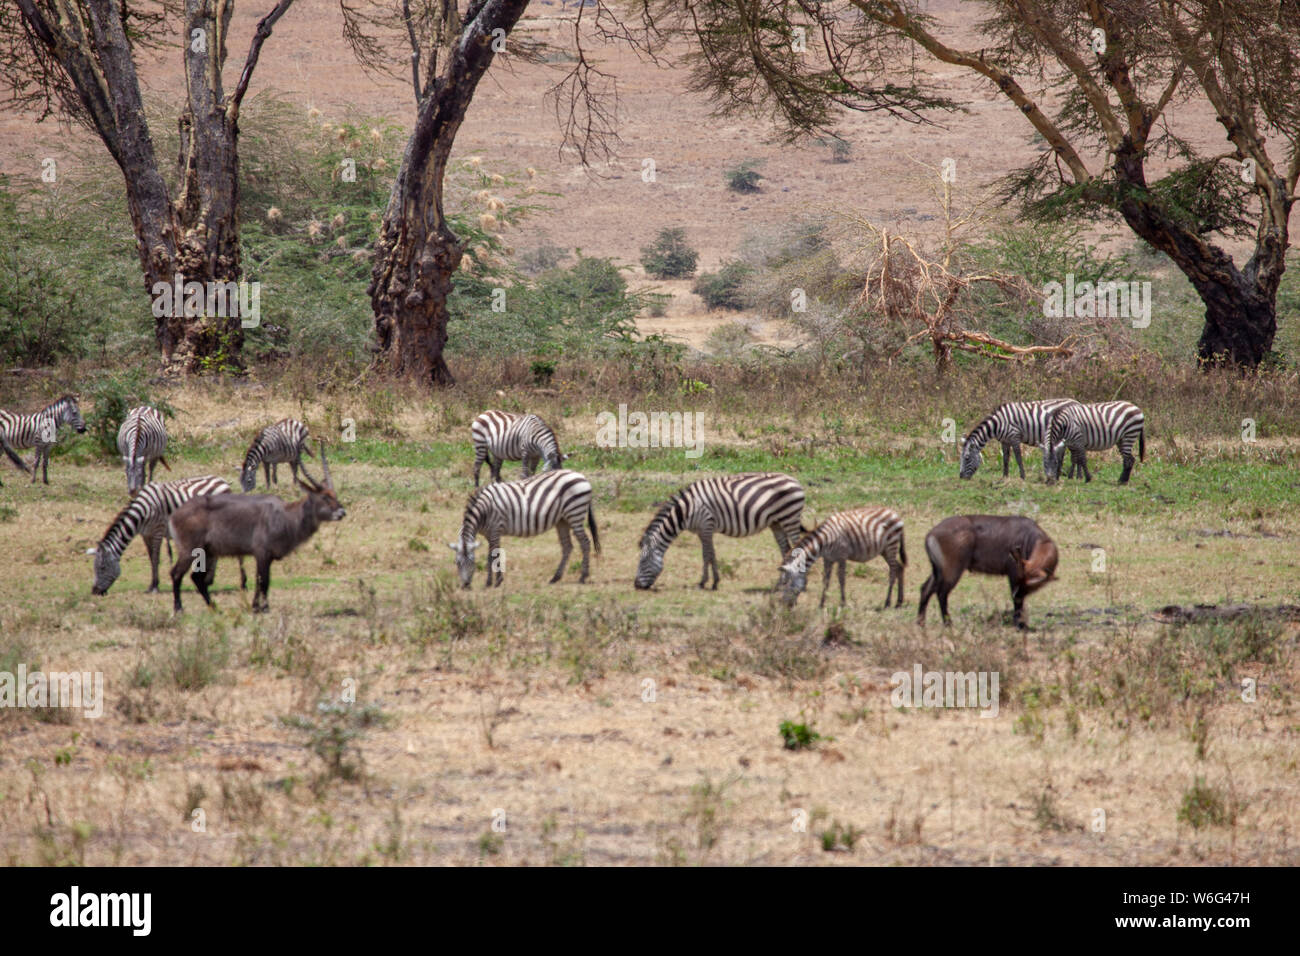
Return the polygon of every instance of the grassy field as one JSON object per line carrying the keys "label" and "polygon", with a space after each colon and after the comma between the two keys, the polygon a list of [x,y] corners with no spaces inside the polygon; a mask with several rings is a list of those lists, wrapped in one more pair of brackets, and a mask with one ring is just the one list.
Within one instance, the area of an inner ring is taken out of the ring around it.
{"label": "grassy field", "polygon": [[[133,541],[109,595],[91,597],[91,548],[126,499],[122,470],[74,443],[52,461],[50,486],[33,485],[6,464],[0,494],[0,666],[103,672],[106,704],[98,720],[67,710],[0,709],[0,862],[15,863],[890,864],[1300,863],[1294,831],[1300,818],[1297,622],[1262,609],[1300,603],[1300,424],[1285,401],[1268,404],[1256,442],[1242,442],[1231,382],[1181,406],[1177,384],[1150,400],[1147,457],[1123,488],[1114,451],[1094,457],[1094,481],[1044,485],[1038,452],[1027,452],[1028,481],[1002,478],[991,449],[973,482],[957,480],[956,445],[942,440],[943,417],[965,432],[984,407],[950,394],[898,393],[893,413],[866,410],[850,389],[822,401],[751,389],[748,399],[643,397],[647,408],[706,410],[705,453],[594,447],[595,413],[618,403],[599,389],[565,390],[454,391],[433,401],[390,393],[279,397],[280,391],[219,385],[175,389],[171,478],[216,472],[233,482],[250,434],[282,415],[304,416],[317,430],[351,416],[357,441],[330,446],[335,483],[349,514],[274,569],[269,615],[251,615],[232,561],[220,567],[212,614],[186,581],[184,616],[172,617],[169,595],[149,595],[145,549]],[[778,559],[771,535],[717,540],[724,579],[717,593],[697,591],[701,548],[692,535],[673,545],[655,591],[633,591],[637,539],[659,500],[700,475],[743,470],[785,470],[805,484],[812,519],[858,504],[888,504],[904,516],[909,557],[904,608],[879,611],[888,574],[882,561],[850,567],[848,607],[817,610],[821,570],[792,612],[771,601]],[[533,408],[557,423],[572,466],[592,478],[603,549],[587,585],[577,583],[577,549],[564,583],[547,585],[559,555],[555,535],[506,540],[506,587],[460,591],[449,551],[471,483],[468,420],[488,406]],[[1058,580],[1028,600],[1029,633],[1013,630],[1005,580],[968,575],[953,594],[954,626],[915,626],[916,595],[927,573],[923,534],[943,516],[971,511],[1035,516],[1061,547]],[[891,674],[923,670],[997,672],[998,712],[891,706]],[[1165,605],[1258,604],[1261,611],[1228,622],[1168,624]]]}

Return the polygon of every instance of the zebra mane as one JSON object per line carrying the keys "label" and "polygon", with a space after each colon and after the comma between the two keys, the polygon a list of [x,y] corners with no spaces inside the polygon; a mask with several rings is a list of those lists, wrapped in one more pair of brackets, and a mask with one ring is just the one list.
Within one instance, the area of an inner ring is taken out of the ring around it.
{"label": "zebra mane", "polygon": [[998,407],[984,418],[969,431],[964,440],[965,444],[977,439],[980,447],[986,444],[992,431],[992,424],[1001,411],[1008,406],[1006,402]]}
{"label": "zebra mane", "polygon": [[[679,491],[671,496],[658,510],[647,526],[641,538],[639,547],[644,547],[654,531],[668,524],[670,517],[675,517],[679,507],[682,513],[681,517],[685,519],[686,501],[684,493]],[[681,532],[680,522],[677,527],[673,529],[670,539]]]}
{"label": "zebra mane", "polygon": [[[107,548],[120,555],[142,525],[154,502],[153,496],[137,494],[126,507],[122,509],[114,519],[99,542],[99,548]],[[137,519],[132,527],[129,520],[133,517]]]}

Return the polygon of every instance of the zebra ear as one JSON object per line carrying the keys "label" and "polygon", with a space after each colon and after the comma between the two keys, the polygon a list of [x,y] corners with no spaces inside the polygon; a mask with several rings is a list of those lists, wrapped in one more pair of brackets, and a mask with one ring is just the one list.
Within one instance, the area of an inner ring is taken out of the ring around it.
{"label": "zebra ear", "polygon": [[90,555],[97,555],[97,548],[90,548],[85,551],[85,554]]}
{"label": "zebra ear", "polygon": [[450,549],[454,552],[459,553],[460,549],[459,542],[452,542],[448,544]]}

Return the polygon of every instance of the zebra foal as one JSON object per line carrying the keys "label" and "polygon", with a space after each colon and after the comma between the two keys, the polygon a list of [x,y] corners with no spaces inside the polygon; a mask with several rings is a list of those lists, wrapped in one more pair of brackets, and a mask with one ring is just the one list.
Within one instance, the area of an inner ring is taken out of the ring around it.
{"label": "zebra foal", "polygon": [[87,430],[76,399],[73,395],[65,395],[36,412],[30,414],[12,413],[0,410],[0,446],[17,467],[28,470],[14,449],[35,448],[36,452],[31,469],[32,483],[36,481],[38,468],[44,483],[48,484],[48,466],[51,448],[57,441],[57,432],[60,425],[69,424],[80,434]]}
{"label": "zebra foal", "polygon": [[800,521],[806,496],[799,482],[790,476],[778,473],[753,473],[701,479],[678,491],[663,505],[644,531],[640,543],[640,554],[634,585],[639,590],[649,589],[661,573],[666,550],[683,531],[693,531],[700,537],[703,550],[703,572],[698,587],[704,588],[712,570],[712,589],[717,590],[720,577],[712,539],[715,533],[743,538],[769,528],[772,532],[783,558],[793,543],[804,530]]}
{"label": "zebra foal", "polygon": [[[562,550],[561,560],[549,583],[561,581],[572,551],[570,532],[577,538],[582,551],[581,582],[588,581],[591,547],[600,554],[600,544],[592,502],[592,486],[583,474],[567,469],[557,469],[513,482],[498,482],[476,490],[468,501],[459,538],[448,545],[454,553],[462,587],[470,588],[474,572],[478,535],[483,534],[489,542],[488,586],[501,586],[504,574],[503,562],[499,559],[501,536],[530,537],[555,528]],[[591,530],[590,543],[583,527],[584,518]]]}
{"label": "zebra foal", "polygon": [[882,554],[890,572],[884,607],[888,609],[891,594],[897,581],[895,607],[903,604],[904,569],[907,562],[902,518],[894,510],[884,507],[863,507],[833,514],[811,531],[804,535],[787,555],[781,567],[778,587],[787,606],[792,606],[807,587],[808,568],[819,558],[824,560],[824,583],[819,607],[824,607],[831,578],[832,565],[837,569],[842,605],[846,603],[845,584],[847,561],[867,562]]}
{"label": "zebra foal", "polygon": [[146,484],[146,464],[148,468],[148,480],[152,481],[155,466],[160,460],[166,469],[171,470],[165,458],[167,435],[162,413],[150,406],[139,406],[130,410],[120,426],[117,437],[117,448],[125,466],[128,491],[133,495]]}
{"label": "zebra foal", "polygon": [[475,488],[479,486],[481,467],[485,460],[489,465],[490,481],[501,481],[501,466],[506,461],[521,461],[523,465],[522,477],[528,478],[540,462],[545,461],[548,470],[557,470],[569,455],[561,453],[554,431],[537,415],[490,410],[482,413],[471,423],[471,436],[475,452],[474,473]]}
{"label": "zebra foal", "polygon": [[244,492],[252,492],[256,485],[258,464],[263,466],[266,485],[268,489],[273,480],[278,484],[278,463],[286,463],[290,465],[295,481],[304,455],[315,457],[306,443],[309,437],[307,425],[299,421],[287,418],[264,428],[254,439],[247,451],[241,471],[241,487]]}

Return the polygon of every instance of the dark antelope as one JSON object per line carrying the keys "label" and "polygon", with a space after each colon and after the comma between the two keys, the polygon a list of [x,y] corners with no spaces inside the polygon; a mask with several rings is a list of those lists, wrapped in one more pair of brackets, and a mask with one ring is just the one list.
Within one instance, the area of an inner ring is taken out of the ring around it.
{"label": "dark antelope", "polygon": [[205,602],[212,607],[209,591],[219,557],[252,555],[256,563],[256,589],[252,606],[254,612],[267,611],[271,562],[285,558],[314,535],[322,522],[342,520],[346,513],[335,495],[323,442],[319,443],[324,484],[295,477],[295,481],[308,495],[303,499],[287,504],[277,496],[221,494],[193,498],[173,511],[169,524],[171,535],[176,544],[178,558],[171,571],[175,613],[183,610],[180,597],[181,583],[197,557],[204,561],[190,576]]}
{"label": "dark antelope", "polygon": [[950,623],[947,598],[966,570],[986,574],[1007,576],[1014,605],[1013,621],[1018,628],[1026,628],[1023,612],[1024,598],[1053,580],[1058,561],[1057,547],[1044,531],[1031,519],[1019,516],[968,515],[950,517],[936,525],[926,536],[925,547],[932,566],[932,573],[922,587],[917,622],[924,625],[927,604],[931,596],[937,596],[944,624]]}

